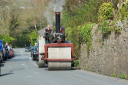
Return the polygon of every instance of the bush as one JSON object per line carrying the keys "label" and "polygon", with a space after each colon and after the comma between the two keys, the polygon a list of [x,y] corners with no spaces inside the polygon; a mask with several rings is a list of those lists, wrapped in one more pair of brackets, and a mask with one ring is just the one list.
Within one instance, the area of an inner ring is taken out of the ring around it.
{"label": "bush", "polygon": [[98,17],[98,21],[99,21],[110,20],[108,19],[112,20],[114,16],[113,15],[114,9],[111,4],[112,3],[103,3],[100,7],[98,13],[99,13]]}
{"label": "bush", "polygon": [[121,7],[123,8],[120,8],[121,20],[127,19],[125,18],[128,17],[128,2],[125,2],[127,3],[123,6]]}
{"label": "bush", "polygon": [[114,73],[110,76],[112,77],[116,77],[118,76]]}
{"label": "bush", "polygon": [[79,60],[74,60],[74,66],[77,67],[79,66]]}
{"label": "bush", "polygon": [[127,75],[123,74],[119,77],[122,79],[127,79]]}

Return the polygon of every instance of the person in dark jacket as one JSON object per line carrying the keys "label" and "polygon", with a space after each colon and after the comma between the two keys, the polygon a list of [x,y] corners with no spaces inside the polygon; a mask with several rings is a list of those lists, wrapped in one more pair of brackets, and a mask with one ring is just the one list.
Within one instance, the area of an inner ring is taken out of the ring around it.
{"label": "person in dark jacket", "polygon": [[8,43],[6,43],[5,48],[5,54],[7,60],[9,56],[9,54]]}
{"label": "person in dark jacket", "polygon": [[50,25],[47,25],[47,27],[43,33],[40,35],[42,35],[46,32],[50,33],[51,35],[52,33],[52,28],[51,30]]}

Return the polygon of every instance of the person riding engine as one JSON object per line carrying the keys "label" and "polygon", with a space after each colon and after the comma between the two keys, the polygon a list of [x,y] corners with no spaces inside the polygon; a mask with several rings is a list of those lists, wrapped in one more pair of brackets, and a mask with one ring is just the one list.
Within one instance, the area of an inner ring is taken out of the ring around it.
{"label": "person riding engine", "polygon": [[51,43],[52,41],[52,32],[53,34],[51,27],[50,29],[50,25],[47,25],[47,27],[43,33],[40,35],[43,35],[44,33],[45,43]]}
{"label": "person riding engine", "polygon": [[51,30],[50,25],[47,25],[47,30],[46,28],[43,34],[46,32],[50,33],[51,35],[52,33],[52,28]]}

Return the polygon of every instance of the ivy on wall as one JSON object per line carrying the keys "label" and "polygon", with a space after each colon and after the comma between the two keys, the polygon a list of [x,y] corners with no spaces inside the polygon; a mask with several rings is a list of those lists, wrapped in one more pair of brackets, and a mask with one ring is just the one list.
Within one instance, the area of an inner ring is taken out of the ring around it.
{"label": "ivy on wall", "polygon": [[87,45],[87,51],[89,51],[91,47],[92,43],[92,35],[91,31],[92,27],[93,24],[91,23],[87,23],[89,24],[84,24],[84,25],[73,28],[69,27],[66,28],[66,34],[67,38],[65,39],[70,40],[71,40],[74,45],[75,55],[77,58],[79,55],[80,51],[80,47],[82,43],[86,43]]}

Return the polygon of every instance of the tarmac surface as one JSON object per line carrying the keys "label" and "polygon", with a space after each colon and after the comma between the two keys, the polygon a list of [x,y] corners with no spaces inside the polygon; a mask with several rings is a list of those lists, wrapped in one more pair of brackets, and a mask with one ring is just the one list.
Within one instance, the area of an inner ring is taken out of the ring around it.
{"label": "tarmac surface", "polygon": [[31,57],[31,53],[29,52],[25,52],[25,49],[23,48],[18,48],[20,49],[15,49],[15,57],[6,61],[4,61],[1,65],[1,72],[2,76],[0,78],[0,85],[128,85],[128,80],[127,80],[116,78],[111,77],[102,75],[96,73],[83,70],[74,69],[70,70],[66,70],[52,71],[48,71],[48,69],[47,67],[43,68],[38,68],[35,61],[32,61]]}

